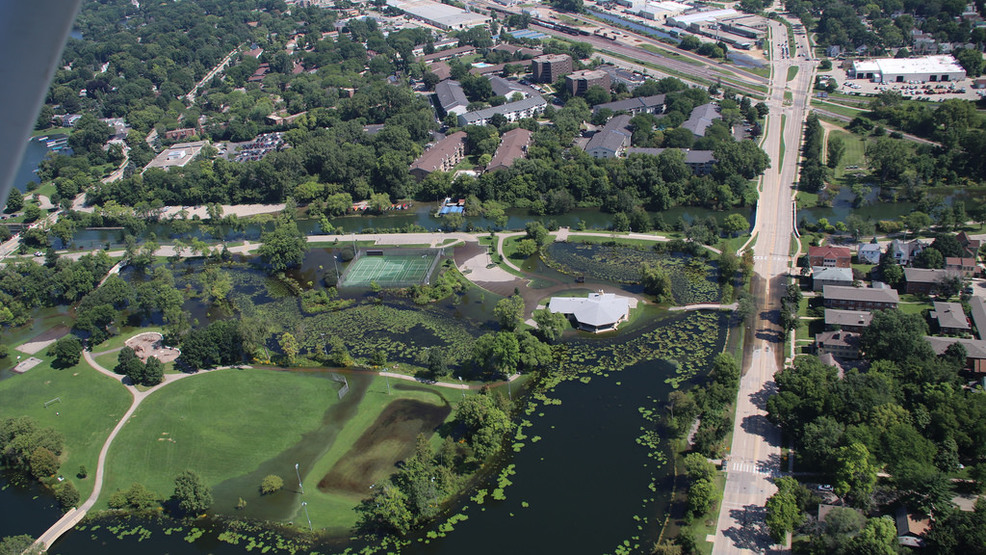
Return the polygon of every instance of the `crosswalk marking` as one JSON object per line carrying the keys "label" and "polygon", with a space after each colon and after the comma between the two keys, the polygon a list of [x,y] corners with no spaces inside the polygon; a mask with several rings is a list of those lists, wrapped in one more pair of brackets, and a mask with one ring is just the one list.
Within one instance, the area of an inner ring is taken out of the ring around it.
{"label": "crosswalk marking", "polygon": [[765,476],[773,476],[777,472],[773,469],[763,467],[755,463],[733,461],[730,465],[730,470],[736,472],[742,472],[755,474]]}
{"label": "crosswalk marking", "polygon": [[752,258],[755,260],[765,260],[769,259],[775,261],[782,261],[786,262],[790,260],[790,257],[781,255],[772,255],[768,256],[764,255],[756,255]]}

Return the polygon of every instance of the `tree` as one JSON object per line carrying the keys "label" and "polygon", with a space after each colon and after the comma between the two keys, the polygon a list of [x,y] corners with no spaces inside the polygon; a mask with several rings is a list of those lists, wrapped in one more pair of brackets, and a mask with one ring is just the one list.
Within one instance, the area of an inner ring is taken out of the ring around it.
{"label": "tree", "polygon": [[876,482],[878,468],[871,462],[869,450],[861,443],[855,442],[840,448],[836,457],[834,492],[841,497],[851,496],[852,500],[859,503],[867,504]]}
{"label": "tree", "polygon": [[368,510],[363,512],[364,526],[371,524],[384,529],[403,535],[409,531],[414,522],[414,517],[408,507],[409,501],[406,494],[399,488],[388,482],[379,487],[377,494],[370,499],[365,504]]}
{"label": "tree", "polygon": [[549,342],[553,342],[559,339],[565,330],[569,328],[569,323],[564,314],[558,313],[554,313],[546,308],[544,309],[536,310],[531,314],[542,337]]}
{"label": "tree", "polygon": [[749,223],[745,217],[738,213],[733,213],[726,217],[723,222],[723,229],[729,236],[735,236],[749,230]]}
{"label": "tree", "polygon": [[480,337],[475,343],[473,349],[473,362],[476,367],[488,374],[508,376],[515,372],[520,361],[520,348],[517,336],[512,331],[501,331],[494,333],[488,333]]}
{"label": "tree", "polygon": [[264,477],[261,483],[260,488],[262,494],[265,495],[271,494],[276,492],[283,488],[284,484],[283,479],[279,476],[271,474]]}
{"label": "tree", "polygon": [[546,245],[550,237],[549,232],[540,221],[532,221],[527,223],[525,227],[526,233],[526,237],[533,240],[537,245],[540,248]]}
{"label": "tree", "polygon": [[517,254],[526,259],[534,254],[538,251],[537,243],[532,239],[522,239],[517,243],[516,252]]}
{"label": "tree", "polygon": [[828,141],[827,166],[830,168],[837,168],[845,152],[845,141],[840,135],[834,134],[830,134]]}
{"label": "tree", "polygon": [[643,263],[641,271],[641,282],[646,293],[654,295],[659,302],[673,302],[670,278],[665,270],[659,266]]}
{"label": "tree", "polygon": [[78,506],[80,499],[80,494],[72,481],[65,481],[56,491],[55,495],[61,506],[65,509],[67,509]]}
{"label": "tree", "polygon": [[128,490],[118,490],[111,495],[108,501],[109,507],[113,509],[126,510],[137,512],[148,511],[159,506],[159,500],[156,494],[149,490],[142,484],[134,482]]}
{"label": "tree", "polygon": [[23,211],[23,215],[25,223],[30,223],[36,221],[42,217],[43,213],[38,204],[31,202],[26,205]]}
{"label": "tree", "polygon": [[141,384],[149,387],[157,385],[163,382],[164,378],[164,364],[156,357],[153,356],[149,357],[144,365],[144,369]]}
{"label": "tree", "polygon": [[41,544],[35,544],[35,540],[31,535],[6,536],[0,542],[0,555],[44,555],[46,552]]}
{"label": "tree", "polygon": [[270,267],[271,272],[279,272],[301,264],[308,250],[308,244],[304,235],[300,232],[294,219],[281,215],[278,219],[273,230],[261,233],[261,240],[262,244],[259,249],[260,256]]}
{"label": "tree", "polygon": [[173,499],[181,513],[189,515],[195,515],[203,513],[212,505],[213,501],[211,490],[195,472],[190,470],[185,470],[176,477]]}
{"label": "tree", "polygon": [[12,188],[7,200],[5,212],[12,213],[22,210],[24,206],[24,197],[16,188]]}
{"label": "tree", "polygon": [[499,301],[495,306],[493,312],[494,316],[503,330],[514,330],[517,326],[522,321],[524,313],[524,300],[518,295],[513,295]]}
{"label": "tree", "polygon": [[282,350],[285,354],[289,365],[293,365],[299,352],[300,348],[299,342],[297,340],[291,333],[286,332],[279,338],[279,343]]}
{"label": "tree", "polygon": [[719,500],[720,494],[714,483],[709,480],[703,479],[693,482],[689,487],[687,496],[688,498],[688,508],[691,513],[696,516],[702,515],[710,511]]}
{"label": "tree", "polygon": [[772,539],[777,543],[783,543],[788,533],[794,531],[803,521],[804,517],[797,505],[794,495],[788,491],[780,490],[766,501],[766,523]]}
{"label": "tree", "polygon": [[58,458],[52,451],[45,447],[39,446],[31,452],[29,462],[31,474],[39,480],[53,475],[57,473],[60,465]]}
{"label": "tree", "polygon": [[930,344],[923,338],[928,334],[927,324],[920,314],[907,314],[894,310],[879,310],[873,312],[873,318],[870,326],[863,331],[860,338],[860,349],[869,360],[888,360],[899,363],[909,360],[913,361],[930,360],[935,356]]}
{"label": "tree", "polygon": [[429,371],[433,377],[440,377],[449,375],[451,371],[448,356],[443,348],[437,347],[426,350],[426,364]]}
{"label": "tree", "polygon": [[83,348],[81,341],[73,335],[68,335],[55,342],[51,350],[55,358],[53,366],[60,368],[66,368],[78,365]]}
{"label": "tree", "polygon": [[850,541],[848,552],[872,555],[897,555],[898,549],[897,529],[894,522],[888,515],[869,520],[863,530]]}

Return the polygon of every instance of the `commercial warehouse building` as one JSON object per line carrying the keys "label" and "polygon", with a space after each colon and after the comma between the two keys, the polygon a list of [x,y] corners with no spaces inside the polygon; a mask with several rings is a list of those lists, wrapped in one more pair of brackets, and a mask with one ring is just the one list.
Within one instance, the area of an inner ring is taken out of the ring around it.
{"label": "commercial warehouse building", "polygon": [[387,0],[387,5],[400,10],[414,18],[444,30],[462,30],[486,24],[491,19],[487,16],[476,12],[471,12],[449,5],[427,0]]}
{"label": "commercial warehouse building", "polygon": [[850,79],[869,79],[877,83],[940,82],[960,81],[966,78],[966,72],[952,55],[936,55],[917,58],[905,58],[901,59],[889,58],[855,61],[847,74]]}

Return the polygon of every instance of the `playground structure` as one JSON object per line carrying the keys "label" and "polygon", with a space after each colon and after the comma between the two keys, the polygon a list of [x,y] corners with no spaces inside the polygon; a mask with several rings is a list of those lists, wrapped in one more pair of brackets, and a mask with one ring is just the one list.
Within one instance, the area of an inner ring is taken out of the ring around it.
{"label": "playground structure", "polygon": [[163,364],[174,361],[181,354],[180,349],[164,346],[163,335],[157,332],[146,332],[134,336],[126,341],[126,345],[134,350],[135,354],[142,362],[146,363],[148,358],[155,357]]}

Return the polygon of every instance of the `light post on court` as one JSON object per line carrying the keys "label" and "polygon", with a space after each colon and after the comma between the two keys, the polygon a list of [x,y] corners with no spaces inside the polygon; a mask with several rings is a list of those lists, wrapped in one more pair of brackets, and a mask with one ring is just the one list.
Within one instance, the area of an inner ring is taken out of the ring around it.
{"label": "light post on court", "polygon": [[301,495],[302,494],[304,494],[304,491],[301,478],[300,477],[300,472],[299,467],[300,463],[296,463],[295,468],[299,486]]}

